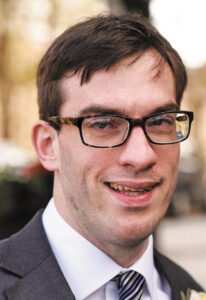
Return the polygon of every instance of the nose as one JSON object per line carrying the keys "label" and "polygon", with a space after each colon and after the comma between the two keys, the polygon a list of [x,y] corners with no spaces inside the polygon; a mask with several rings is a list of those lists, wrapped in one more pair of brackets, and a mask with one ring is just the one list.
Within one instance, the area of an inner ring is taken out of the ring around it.
{"label": "nose", "polygon": [[140,127],[134,127],[131,132],[130,135],[127,140],[121,147],[121,153],[119,159],[119,163],[124,166],[128,166],[132,167],[137,171],[142,171],[150,168],[157,163],[157,155],[155,151],[156,145],[151,144],[147,138],[146,137],[142,128]]}

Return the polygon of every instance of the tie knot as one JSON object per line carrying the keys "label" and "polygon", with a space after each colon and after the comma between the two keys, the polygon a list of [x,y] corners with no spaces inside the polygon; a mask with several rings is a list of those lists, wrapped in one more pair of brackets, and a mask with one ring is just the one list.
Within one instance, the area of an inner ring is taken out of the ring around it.
{"label": "tie knot", "polygon": [[119,292],[119,299],[122,300],[140,300],[143,292],[143,287],[145,279],[144,278],[142,275],[134,271],[130,270],[130,271],[120,274],[116,276],[117,285]]}

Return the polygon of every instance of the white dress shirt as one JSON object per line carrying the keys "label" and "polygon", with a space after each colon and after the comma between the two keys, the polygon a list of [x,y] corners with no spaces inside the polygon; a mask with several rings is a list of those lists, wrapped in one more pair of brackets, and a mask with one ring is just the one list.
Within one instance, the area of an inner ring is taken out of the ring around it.
{"label": "white dress shirt", "polygon": [[110,280],[120,272],[128,270],[134,270],[140,273],[144,276],[146,284],[143,293],[142,300],[167,300],[171,299],[171,289],[167,281],[159,276],[153,260],[153,239],[150,235],[148,247],[140,259],[132,265],[129,269],[125,269],[120,266],[102,251],[91,243],[77,232],[68,224],[64,220],[58,212],[55,206],[53,198],[51,199],[44,212],[42,217],[43,225],[45,230],[51,247],[59,265],[74,295],[77,300],[119,300],[116,282]]}

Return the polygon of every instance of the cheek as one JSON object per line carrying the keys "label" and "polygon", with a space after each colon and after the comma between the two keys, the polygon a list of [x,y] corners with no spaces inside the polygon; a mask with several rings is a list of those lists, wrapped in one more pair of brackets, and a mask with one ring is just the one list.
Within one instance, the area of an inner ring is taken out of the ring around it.
{"label": "cheek", "polygon": [[167,197],[169,202],[170,201],[175,189],[178,175],[178,167],[179,161],[180,149],[179,144],[175,144],[173,145],[169,145],[165,147],[164,151],[158,160],[162,162],[161,169],[163,173],[163,175],[165,179],[166,185],[165,185]]}
{"label": "cheek", "polygon": [[171,145],[164,145],[166,146],[161,145],[162,148],[159,149],[158,154],[158,159],[159,165],[161,165],[162,170],[166,173],[166,177],[170,177],[168,176],[177,174],[178,170],[179,159],[180,153],[180,149],[179,144],[175,144]]}
{"label": "cheek", "polygon": [[171,167],[171,173],[174,174],[175,178],[177,178],[178,173],[178,169],[180,154],[180,145],[178,144],[171,146],[170,150],[168,152],[168,163]]}
{"label": "cheek", "polygon": [[76,187],[80,189],[80,193],[84,188],[88,189],[92,186],[97,183],[99,177],[106,167],[108,159],[109,159],[108,154],[105,150],[88,147],[82,144],[75,145],[75,142],[71,145],[66,145],[62,143],[61,148],[60,146],[61,151],[60,156],[60,165],[61,173],[68,178],[69,185],[73,184],[72,189],[76,184]]}

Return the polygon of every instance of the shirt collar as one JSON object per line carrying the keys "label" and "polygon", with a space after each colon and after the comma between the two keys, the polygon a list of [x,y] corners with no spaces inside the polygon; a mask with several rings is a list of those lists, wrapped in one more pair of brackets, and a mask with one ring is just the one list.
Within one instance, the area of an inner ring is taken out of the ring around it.
{"label": "shirt collar", "polygon": [[[151,296],[154,295],[154,271],[155,269],[153,255],[153,239],[152,234],[149,238],[149,241],[148,246],[143,254],[139,259],[138,261],[133,264],[130,268],[131,269],[136,271],[140,273],[144,276],[146,284],[148,291]],[[153,299],[153,297],[150,298]]]}
{"label": "shirt collar", "polygon": [[[121,267],[102,251],[91,243],[77,232],[69,225],[65,222],[56,209],[53,199],[52,198],[43,214],[42,220],[49,242],[62,271],[65,277],[77,299],[83,299],[102,286],[110,280],[120,272],[124,272],[128,270]],[[149,244],[146,250],[140,259],[129,268],[142,274],[145,278],[148,291],[152,296],[153,292],[153,272],[154,268],[153,253],[153,247],[152,236],[149,239]],[[79,282],[81,282],[81,286],[80,288]]]}

